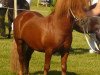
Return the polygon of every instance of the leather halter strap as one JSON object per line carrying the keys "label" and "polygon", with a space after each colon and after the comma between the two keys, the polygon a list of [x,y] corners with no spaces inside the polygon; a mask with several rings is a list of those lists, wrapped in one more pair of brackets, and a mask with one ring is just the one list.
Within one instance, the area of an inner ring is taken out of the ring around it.
{"label": "leather halter strap", "polygon": [[69,9],[69,10],[76,21],[80,20],[76,17],[71,9]]}

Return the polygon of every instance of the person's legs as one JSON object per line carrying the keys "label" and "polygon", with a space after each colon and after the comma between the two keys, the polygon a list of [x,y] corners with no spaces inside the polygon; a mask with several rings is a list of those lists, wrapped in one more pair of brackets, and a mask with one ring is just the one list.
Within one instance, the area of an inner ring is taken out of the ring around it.
{"label": "person's legs", "polygon": [[0,28],[1,32],[1,36],[6,37],[5,30],[5,16],[7,9],[8,8],[0,8],[0,26],[1,30]]}

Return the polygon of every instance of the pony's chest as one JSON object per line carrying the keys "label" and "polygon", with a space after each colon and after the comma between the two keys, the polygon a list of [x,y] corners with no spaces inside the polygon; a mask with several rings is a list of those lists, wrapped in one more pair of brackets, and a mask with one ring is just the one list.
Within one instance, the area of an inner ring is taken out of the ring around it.
{"label": "pony's chest", "polygon": [[64,42],[65,34],[60,30],[55,29],[53,30],[48,30],[43,32],[41,38],[42,44],[47,46],[47,45],[52,47],[56,47],[60,45],[60,44]]}

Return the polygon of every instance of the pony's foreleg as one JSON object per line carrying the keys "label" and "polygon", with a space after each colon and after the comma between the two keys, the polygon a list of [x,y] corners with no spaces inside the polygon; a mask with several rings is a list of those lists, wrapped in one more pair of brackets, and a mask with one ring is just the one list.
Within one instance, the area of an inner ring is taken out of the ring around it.
{"label": "pony's foreleg", "polygon": [[50,63],[52,55],[52,49],[47,49],[45,52],[45,58],[44,71],[44,75],[47,75],[50,68]]}
{"label": "pony's foreleg", "polygon": [[29,62],[31,58],[31,56],[33,52],[33,51],[30,47],[25,44],[26,43],[20,40],[19,41],[18,51],[19,57],[20,68],[19,71],[19,75],[29,75]]}
{"label": "pony's foreleg", "polygon": [[66,51],[63,51],[61,54],[61,63],[62,71],[62,75],[66,75],[67,65],[66,66],[67,62],[68,54],[70,54]]}

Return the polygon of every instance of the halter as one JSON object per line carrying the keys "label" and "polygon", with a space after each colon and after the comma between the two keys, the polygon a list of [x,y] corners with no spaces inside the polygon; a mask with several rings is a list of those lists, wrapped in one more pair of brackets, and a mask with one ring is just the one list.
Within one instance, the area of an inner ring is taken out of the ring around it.
{"label": "halter", "polygon": [[71,13],[75,20],[76,21],[80,20],[76,17],[70,7],[69,10]]}
{"label": "halter", "polygon": [[[95,38],[91,38],[89,33],[88,31],[88,27],[87,27],[86,31],[84,26],[82,26],[84,33],[85,38],[90,48],[90,49],[94,51],[90,44],[88,36],[94,41],[95,47],[97,50],[98,51],[100,51],[100,50],[95,40],[93,39]],[[78,21],[80,20],[76,17],[71,9],[69,9],[69,10],[74,18],[76,20],[74,21]],[[86,35],[87,33],[88,35],[89,36]],[[96,51],[95,50],[95,52],[96,52]]]}

